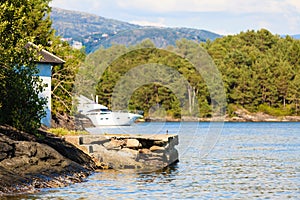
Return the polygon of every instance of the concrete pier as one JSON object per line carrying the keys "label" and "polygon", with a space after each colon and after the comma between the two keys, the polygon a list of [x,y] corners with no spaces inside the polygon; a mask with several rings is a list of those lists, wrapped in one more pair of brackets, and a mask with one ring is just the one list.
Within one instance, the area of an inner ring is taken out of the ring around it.
{"label": "concrete pier", "polygon": [[66,135],[65,140],[75,145],[89,155],[97,164],[101,168],[124,169],[135,169],[143,171],[154,170],[158,170],[166,167],[178,161],[178,152],[175,146],[178,145],[178,135],[152,135],[120,134],[95,134],[93,135],[67,136]]}

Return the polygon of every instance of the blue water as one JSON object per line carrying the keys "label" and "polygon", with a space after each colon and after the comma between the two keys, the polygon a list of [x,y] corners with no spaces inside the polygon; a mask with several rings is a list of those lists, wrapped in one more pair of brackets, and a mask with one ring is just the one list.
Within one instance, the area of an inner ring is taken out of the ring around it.
{"label": "blue water", "polygon": [[132,171],[104,171],[92,174],[85,182],[72,185],[64,188],[44,189],[39,193],[25,197],[24,199],[300,199],[300,123],[211,123],[184,122],[180,123],[144,123],[129,127],[98,129],[90,130],[96,133],[110,133],[165,134],[167,129],[169,134],[179,134],[179,143],[178,148],[180,162],[170,168],[160,171],[145,173],[139,173]]}

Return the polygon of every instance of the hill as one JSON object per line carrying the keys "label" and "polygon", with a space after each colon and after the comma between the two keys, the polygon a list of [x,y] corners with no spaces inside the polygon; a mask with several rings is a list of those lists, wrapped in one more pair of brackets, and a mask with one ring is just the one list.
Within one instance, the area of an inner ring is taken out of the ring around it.
{"label": "hill", "polygon": [[300,39],[300,34],[295,34],[297,35],[293,35],[291,36],[295,39]]}
{"label": "hill", "polygon": [[188,28],[170,28],[142,26],[116,20],[106,18],[91,14],[75,11],[66,10],[57,8],[52,8],[51,18],[53,22],[52,26],[56,30],[56,34],[64,38],[72,44],[81,44],[85,46],[87,53],[93,52],[101,46],[108,47],[113,43],[132,45],[136,44],[147,38],[151,39],[157,47],[165,47],[169,45],[174,45],[176,40],[183,38],[191,40],[200,41],[213,40],[222,36],[218,34],[204,30]]}

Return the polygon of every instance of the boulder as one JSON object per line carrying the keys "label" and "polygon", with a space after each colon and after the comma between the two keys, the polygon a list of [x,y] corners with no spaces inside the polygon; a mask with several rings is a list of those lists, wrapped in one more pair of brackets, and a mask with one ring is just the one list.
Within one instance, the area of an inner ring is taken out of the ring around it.
{"label": "boulder", "polygon": [[127,139],[126,142],[126,147],[129,148],[139,148],[141,146],[140,142],[136,139]]}

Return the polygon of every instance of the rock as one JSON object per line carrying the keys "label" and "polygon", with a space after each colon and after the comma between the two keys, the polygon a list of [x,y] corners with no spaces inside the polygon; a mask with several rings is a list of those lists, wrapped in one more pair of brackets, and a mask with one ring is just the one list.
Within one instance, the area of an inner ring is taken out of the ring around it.
{"label": "rock", "polygon": [[[99,136],[100,135],[94,135],[82,136],[82,142],[78,142],[80,143],[79,148],[86,148],[88,145],[92,147],[93,151],[85,150],[94,161],[97,165],[103,168],[124,169],[136,169],[141,170],[146,169],[148,172],[153,166],[152,170],[156,170],[158,166],[158,168],[165,167],[172,163],[174,159],[178,160],[178,153],[174,146],[178,144],[178,135],[172,135],[174,134],[166,135],[140,135],[118,134],[106,134],[103,136],[111,141],[104,140],[104,144]],[[99,137],[100,142],[96,141]],[[84,144],[89,142],[90,144]],[[88,142],[83,142],[84,141],[90,141]],[[77,141],[75,141],[77,146]]]}
{"label": "rock", "polygon": [[75,129],[78,130],[85,130],[85,128],[94,127],[95,127],[90,119],[86,116],[81,114],[77,114],[76,116],[75,114]]}
{"label": "rock", "polygon": [[149,149],[143,148],[144,149],[139,149],[139,153],[142,154],[151,154],[151,151]]}
{"label": "rock", "polygon": [[169,164],[170,164],[174,163],[178,161],[178,152],[175,148],[173,151],[169,151],[165,154],[166,158],[166,162]]}
{"label": "rock", "polygon": [[114,139],[113,138],[108,142],[104,143],[103,146],[107,148],[109,150],[116,150],[120,149],[127,144],[126,143],[124,140],[120,140]]}
{"label": "rock", "polygon": [[110,141],[109,139],[104,136],[100,135],[87,135],[83,137],[80,137],[80,145],[85,144],[103,144]]}
{"label": "rock", "polygon": [[78,146],[82,143],[80,143],[80,138],[82,137],[78,136],[63,136],[62,138],[67,142],[72,144],[76,146]]}
{"label": "rock", "polygon": [[126,142],[126,147],[129,148],[137,148],[141,146],[140,142],[136,139],[127,139]]}
{"label": "rock", "polygon": [[[46,133],[40,133],[44,137],[37,138],[33,135],[18,131],[9,127],[0,126],[0,157],[0,194],[14,194],[24,192],[31,192],[38,188],[61,186],[66,186],[71,183],[82,181],[84,177],[91,173],[92,166],[95,166],[89,157],[81,151],[72,145],[60,139],[52,137]],[[68,159],[74,157],[75,161]],[[49,143],[50,145],[44,144]],[[64,154],[63,156],[60,152]],[[68,157],[67,159],[64,155]]]}
{"label": "rock", "polygon": [[154,152],[155,151],[159,151],[160,152],[165,151],[165,148],[164,147],[156,146],[152,146],[151,148],[150,146],[150,151]]}
{"label": "rock", "polygon": [[2,161],[2,160],[7,158],[11,156],[13,152],[13,144],[8,143],[6,142],[0,141],[0,161]]}
{"label": "rock", "polygon": [[51,127],[54,128],[58,128],[63,127],[70,130],[74,130],[75,128],[75,119],[74,117],[67,114],[61,115],[61,114],[57,112],[55,116],[52,116],[51,123]]}
{"label": "rock", "polygon": [[136,168],[140,167],[141,164],[135,161],[137,156],[137,151],[125,148],[121,150],[117,151],[114,150],[110,150],[101,145],[94,145],[94,151],[93,155],[99,162],[103,163],[111,168],[116,169],[121,169],[128,168],[126,169],[132,168]]}
{"label": "rock", "polygon": [[0,142],[0,152],[10,152],[12,149],[13,151],[13,149],[12,145],[11,145],[7,143]]}
{"label": "rock", "polygon": [[131,159],[136,160],[137,157],[139,152],[136,150],[135,150],[128,148],[124,148],[122,149],[118,152],[123,152],[127,153],[127,154]]}
{"label": "rock", "polygon": [[157,140],[158,141],[154,141],[153,144],[159,146],[164,146],[169,143],[167,141]]}

